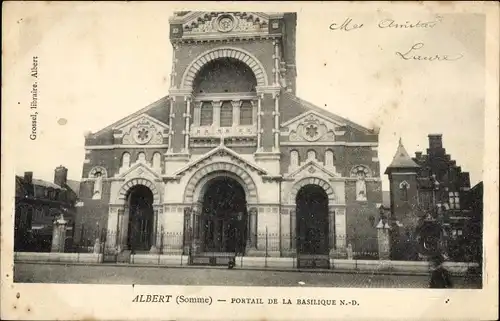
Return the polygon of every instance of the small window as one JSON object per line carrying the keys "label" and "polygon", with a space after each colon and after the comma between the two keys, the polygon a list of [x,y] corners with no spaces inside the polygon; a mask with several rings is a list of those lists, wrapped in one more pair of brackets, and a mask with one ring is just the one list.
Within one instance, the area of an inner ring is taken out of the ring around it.
{"label": "small window", "polygon": [[313,150],[309,150],[307,153],[307,158],[308,160],[315,159],[316,159],[316,152]]}
{"label": "small window", "polygon": [[449,192],[449,197],[450,209],[460,209],[460,204],[459,193],[457,192]]}
{"label": "small window", "polygon": [[201,113],[200,118],[200,126],[208,126],[212,125],[213,121],[213,109],[210,103],[208,102],[203,102],[200,113]]}
{"label": "small window", "polygon": [[400,184],[401,196],[401,200],[404,201],[408,201],[408,192],[409,184],[405,181],[404,181]]}
{"label": "small window", "polygon": [[293,149],[290,153],[290,162],[293,167],[295,167],[299,166],[299,155],[298,151],[294,150]]}
{"label": "small window", "polygon": [[460,236],[464,235],[463,234],[463,233],[462,229],[458,229],[457,231],[457,235]]}
{"label": "small window", "polygon": [[252,125],[253,123],[253,107],[250,101],[243,101],[241,106],[240,109],[240,125]]}
{"label": "small window", "polygon": [[221,107],[220,114],[220,126],[223,127],[231,127],[233,123],[233,107],[231,102],[227,101],[223,102],[223,103]]}

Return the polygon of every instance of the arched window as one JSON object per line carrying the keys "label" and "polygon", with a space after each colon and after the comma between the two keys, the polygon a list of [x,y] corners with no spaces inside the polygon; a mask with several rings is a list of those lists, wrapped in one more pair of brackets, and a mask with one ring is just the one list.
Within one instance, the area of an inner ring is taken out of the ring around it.
{"label": "arched window", "polygon": [[161,166],[161,154],[157,152],[155,154],[154,152],[153,159],[153,168],[160,168]]}
{"label": "arched window", "polygon": [[222,103],[222,104],[220,112],[220,126],[223,127],[231,127],[233,123],[233,107],[231,102],[227,101],[226,101]]}
{"label": "arched window", "polygon": [[207,102],[203,102],[201,106],[200,117],[200,126],[208,126],[212,125],[213,121],[213,109],[211,103]]}
{"label": "arched window", "polygon": [[144,152],[140,152],[137,157],[137,161],[140,162],[145,162],[146,160],[146,156]]}
{"label": "arched window", "polygon": [[290,153],[290,165],[293,167],[298,167],[299,165],[299,155],[298,151],[294,150],[293,149]]}
{"label": "arched window", "polygon": [[130,167],[130,154],[128,152],[124,152],[122,156],[121,167],[126,168]]}
{"label": "arched window", "polygon": [[243,101],[240,108],[240,125],[252,125],[253,123],[253,107],[250,101]]}
{"label": "arched window", "polygon": [[308,150],[307,154],[307,158],[308,160],[315,159],[316,159],[316,152],[313,150]]}
{"label": "arched window", "polygon": [[325,155],[325,166],[329,167],[333,167],[334,165],[334,155],[333,151],[329,150],[326,150]]}
{"label": "arched window", "polygon": [[401,200],[404,201],[408,201],[408,194],[409,184],[405,181],[403,181],[399,186],[401,191],[400,196],[401,194]]}

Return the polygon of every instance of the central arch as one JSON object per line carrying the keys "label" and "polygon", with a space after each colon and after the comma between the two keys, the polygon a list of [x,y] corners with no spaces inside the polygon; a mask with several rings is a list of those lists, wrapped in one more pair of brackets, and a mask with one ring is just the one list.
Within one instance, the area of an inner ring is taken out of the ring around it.
{"label": "central arch", "polygon": [[217,163],[212,163],[200,169],[193,174],[186,185],[186,188],[184,194],[184,203],[195,205],[201,201],[203,196],[204,191],[207,187],[206,183],[217,176],[228,176],[239,182],[245,192],[247,202],[250,204],[258,204],[258,199],[257,188],[254,181],[246,170],[239,166],[231,163],[223,162],[215,162]]}
{"label": "central arch", "polygon": [[246,241],[248,216],[245,192],[243,186],[235,179],[229,176],[223,174],[213,178],[206,183],[203,191],[201,205],[200,228],[201,252],[243,253]]}
{"label": "central arch", "polygon": [[187,89],[192,88],[194,79],[203,66],[214,60],[222,58],[234,58],[246,64],[253,72],[257,81],[257,86],[267,86],[268,82],[267,75],[263,66],[257,58],[247,51],[238,48],[226,47],[212,49],[203,53],[193,60],[189,66],[186,69],[183,75],[181,84],[182,88]]}

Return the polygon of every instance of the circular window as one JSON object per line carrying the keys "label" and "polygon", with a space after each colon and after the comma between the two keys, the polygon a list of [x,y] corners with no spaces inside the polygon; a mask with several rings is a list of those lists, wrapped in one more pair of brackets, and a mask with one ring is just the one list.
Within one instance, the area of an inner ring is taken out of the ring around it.
{"label": "circular window", "polygon": [[228,32],[232,30],[234,28],[235,24],[234,18],[230,15],[221,15],[217,20],[217,27],[220,32]]}

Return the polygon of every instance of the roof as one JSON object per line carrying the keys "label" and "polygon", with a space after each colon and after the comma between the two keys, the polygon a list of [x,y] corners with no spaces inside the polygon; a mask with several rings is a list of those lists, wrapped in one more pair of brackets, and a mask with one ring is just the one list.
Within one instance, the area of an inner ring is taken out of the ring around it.
{"label": "roof", "polygon": [[33,185],[47,187],[45,188],[62,189],[62,187],[54,183],[39,179],[32,179],[32,181]]}
{"label": "roof", "polygon": [[67,180],[67,181],[66,185],[74,192],[77,194],[75,195],[79,195],[80,183],[80,181],[72,180]]}
{"label": "roof", "polygon": [[387,168],[386,170],[386,174],[388,173],[389,169],[404,168],[418,168],[420,167],[409,155],[404,146],[402,142],[402,139],[400,137],[398,148],[394,157],[391,163]]}
{"label": "roof", "polygon": [[[164,109],[165,106],[169,107],[169,96],[167,95],[157,100],[143,108],[111,124],[92,134],[95,137],[120,125],[121,124],[126,122],[144,113],[151,112],[148,115],[159,120],[163,122],[168,123],[169,111]],[[153,110],[157,108],[159,110]]]}
{"label": "roof", "polygon": [[[286,100],[287,99],[292,102],[301,106],[303,111],[301,114],[306,111],[311,110],[317,112],[338,122],[345,124],[362,132],[370,134],[374,134],[373,130],[362,126],[340,116],[330,112],[323,108],[317,106],[309,102],[304,100],[289,92],[285,91],[282,94]],[[286,115],[287,110],[282,110],[284,116],[282,121],[287,121],[293,117]]]}

